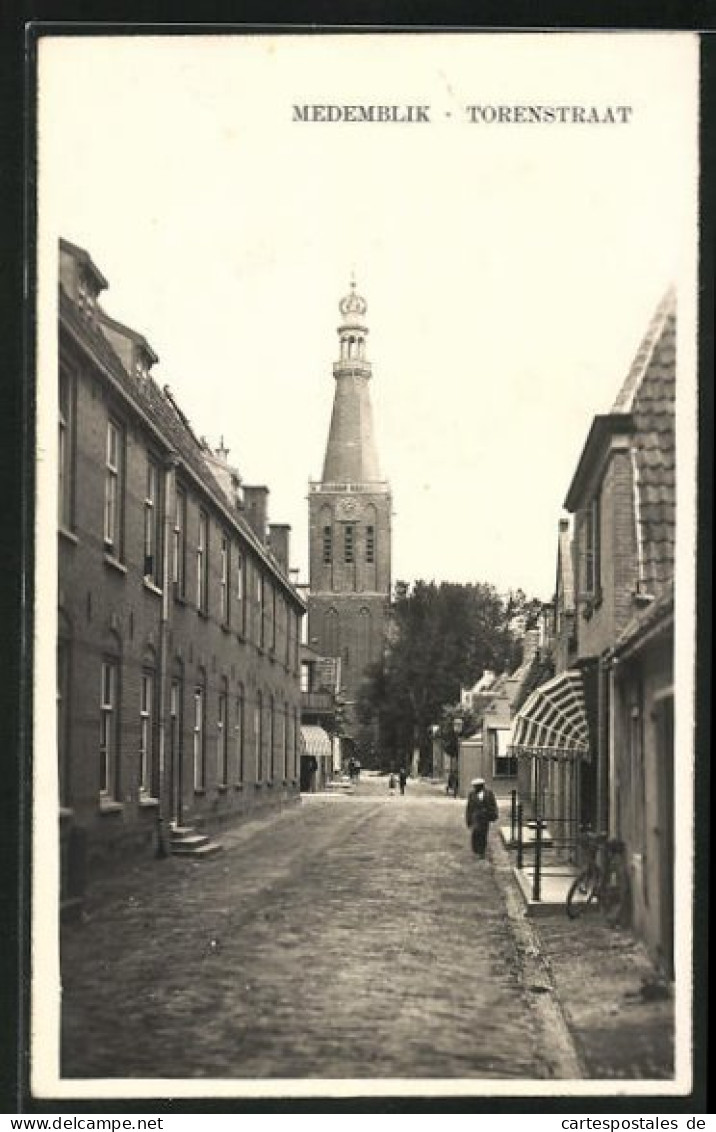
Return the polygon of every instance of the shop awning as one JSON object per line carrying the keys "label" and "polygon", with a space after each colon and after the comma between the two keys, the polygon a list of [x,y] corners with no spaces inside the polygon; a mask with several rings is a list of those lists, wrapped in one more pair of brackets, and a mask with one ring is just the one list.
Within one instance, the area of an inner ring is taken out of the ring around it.
{"label": "shop awning", "polygon": [[304,753],[317,759],[324,758],[332,758],[331,742],[326,732],[322,727],[314,725],[301,725],[301,731],[304,747]]}
{"label": "shop awning", "polygon": [[534,757],[578,759],[590,761],[589,733],[582,675],[578,670],[567,670],[546,682],[533,691],[519,710],[513,722],[510,750],[514,755]]}

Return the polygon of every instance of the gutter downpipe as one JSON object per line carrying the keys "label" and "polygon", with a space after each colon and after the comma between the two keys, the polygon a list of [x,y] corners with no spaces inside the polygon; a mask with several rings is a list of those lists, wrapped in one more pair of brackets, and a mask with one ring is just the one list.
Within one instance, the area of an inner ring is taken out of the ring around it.
{"label": "gutter downpipe", "polygon": [[172,544],[172,517],[174,513],[175,475],[178,459],[175,453],[169,453],[164,462],[164,511],[162,557],[162,591],[159,642],[159,754],[159,803],[157,815],[157,840],[156,857],[161,858],[167,857],[166,828],[172,816],[172,798],[167,799],[166,751],[167,743],[167,718],[168,628],[171,579],[170,572],[170,552]]}
{"label": "gutter downpipe", "polygon": [[610,837],[619,837],[620,817],[617,811],[617,754],[616,750],[617,730],[615,725],[616,713],[616,668],[619,662],[612,650],[606,659],[608,669],[609,705],[608,733],[609,755],[609,791],[607,821],[607,829]]}

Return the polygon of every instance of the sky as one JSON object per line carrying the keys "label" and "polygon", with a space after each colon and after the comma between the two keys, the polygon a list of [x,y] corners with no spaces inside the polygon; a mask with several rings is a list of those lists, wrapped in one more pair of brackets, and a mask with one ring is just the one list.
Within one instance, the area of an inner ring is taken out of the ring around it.
{"label": "sky", "polygon": [[[53,294],[55,242],[60,235],[85,248],[110,283],[101,301],[107,313],[145,334],[160,359],[153,376],[168,385],[195,429],[215,447],[223,440],[244,481],[269,485],[269,520],[292,524],[292,562],[306,579],[309,480],[320,478],[333,398],[339,303],[353,272],[368,305],[371,389],[381,470],[393,490],[393,578],[487,582],[548,600],[554,591],[557,523],[593,414],[608,412],[666,286],[693,278],[695,232],[697,40],[688,34],[611,34],[582,35],[198,36],[45,38],[39,52],[39,226],[41,294]],[[519,105],[630,105],[627,125],[472,123],[466,106]],[[427,104],[429,123],[323,123],[292,120],[294,104]]]}

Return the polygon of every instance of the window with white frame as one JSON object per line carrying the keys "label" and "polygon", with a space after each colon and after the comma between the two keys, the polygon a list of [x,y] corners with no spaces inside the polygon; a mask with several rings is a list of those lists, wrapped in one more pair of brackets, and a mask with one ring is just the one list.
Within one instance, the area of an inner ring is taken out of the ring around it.
{"label": "window with white frame", "polygon": [[263,778],[263,708],[261,692],[257,692],[257,696],[254,711],[254,731],[255,753],[256,781],[261,782]]}
{"label": "window with white frame", "polygon": [[287,700],[284,705],[283,726],[283,766],[282,777],[285,781],[288,777],[289,767],[289,704]]}
{"label": "window with white frame", "polygon": [[116,558],[121,558],[122,548],[121,542],[122,530],[123,492],[123,433],[119,425],[114,420],[109,420],[107,425],[106,444],[104,522],[104,543]]}
{"label": "window with white frame", "polygon": [[183,802],[182,763],[182,720],[183,682],[181,678],[173,677],[170,684],[169,713],[169,752],[170,764],[174,771],[172,806],[173,814],[180,826],[181,811]]}
{"label": "window with white frame", "polygon": [[275,780],[275,754],[276,732],[276,718],[275,701],[272,694],[269,700],[269,781]]}
{"label": "window with white frame", "polygon": [[175,587],[175,594],[180,598],[184,598],[186,593],[186,533],[187,499],[185,490],[178,485],[176,489],[173,537],[173,580]]}
{"label": "window with white frame", "polygon": [[114,799],[116,794],[117,766],[118,666],[114,660],[106,660],[101,663],[99,781],[100,799]]}
{"label": "window with white frame", "polygon": [[286,777],[291,776],[290,764],[293,739],[293,719],[287,706],[286,729]]}
{"label": "window with white frame", "polygon": [[153,717],[154,695],[154,673],[150,671],[143,671],[141,675],[140,692],[140,769],[139,782],[140,796],[151,797],[154,759],[154,722]]}
{"label": "window with white frame", "polygon": [[72,376],[68,370],[61,368],[59,378],[58,431],[58,525],[66,530],[73,530],[74,480],[74,453],[75,419],[74,384]]}
{"label": "window with white frame", "polygon": [[205,699],[203,686],[196,686],[194,690],[193,747],[193,757],[194,791],[201,791],[205,790],[205,771],[204,720]]}
{"label": "window with white frame", "polygon": [[257,569],[256,578],[257,606],[258,626],[258,643],[260,647],[264,647],[265,639],[265,584],[263,574]]}
{"label": "window with white frame", "polygon": [[228,626],[230,622],[230,542],[229,537],[223,534],[221,542],[221,560],[220,601],[221,623]]}
{"label": "window with white frame", "polygon": [[246,635],[246,581],[245,574],[246,570],[245,561],[245,556],[243,550],[239,546],[236,556],[237,561],[236,574],[236,595],[239,612],[239,630],[242,635]]}
{"label": "window with white frame", "polygon": [[287,601],[285,604],[285,662],[286,668],[290,668],[291,656],[292,634],[292,611]]}
{"label": "window with white frame", "polygon": [[228,723],[227,719],[228,699],[225,682],[219,695],[218,706],[217,731],[217,780],[220,786],[224,787],[228,786],[229,766],[228,754],[229,748]]}
{"label": "window with white frame", "polygon": [[199,611],[206,613],[208,604],[208,514],[200,509],[198,517],[196,556],[196,604]]}
{"label": "window with white frame", "polygon": [[488,730],[489,740],[489,745],[492,754],[493,774],[494,778],[513,776],[517,774],[517,758],[513,755],[509,745],[511,733],[509,729],[498,728]]}
{"label": "window with white frame", "polygon": [[161,574],[159,557],[161,521],[159,501],[160,487],[160,476],[158,464],[150,455],[147,460],[146,489],[144,504],[144,576],[156,586],[160,586]]}
{"label": "window with white frame", "polygon": [[584,592],[588,595],[599,597],[601,590],[601,518],[600,497],[596,495],[583,515],[584,561]]}
{"label": "window with white frame", "polygon": [[243,783],[244,779],[244,694],[242,686],[236,698],[234,732],[234,758],[236,781],[237,785]]}
{"label": "window with white frame", "polygon": [[278,656],[283,656],[285,648],[285,623],[286,615],[285,602],[283,596],[280,592],[275,591],[275,618],[274,641],[274,650]]}

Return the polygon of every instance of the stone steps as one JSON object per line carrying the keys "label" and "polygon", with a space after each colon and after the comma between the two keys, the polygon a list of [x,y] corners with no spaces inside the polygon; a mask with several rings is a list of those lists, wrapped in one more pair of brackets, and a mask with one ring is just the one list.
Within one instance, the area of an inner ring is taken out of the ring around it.
{"label": "stone steps", "polygon": [[222,845],[210,839],[207,834],[199,833],[192,827],[175,827],[170,828],[170,851],[173,855],[200,858],[214,855],[222,850]]}

